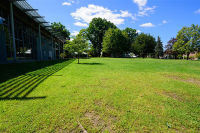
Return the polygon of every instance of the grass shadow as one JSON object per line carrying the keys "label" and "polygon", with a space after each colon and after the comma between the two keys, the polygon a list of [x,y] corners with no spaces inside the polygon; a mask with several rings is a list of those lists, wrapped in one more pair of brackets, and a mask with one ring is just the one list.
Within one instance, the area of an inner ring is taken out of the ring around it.
{"label": "grass shadow", "polygon": [[[39,97],[28,97],[28,96],[36,87],[50,76],[63,76],[61,75],[52,75],[55,73],[59,71],[74,61],[74,59],[70,60],[60,60],[48,61],[25,63],[12,64],[0,65],[0,72],[4,74],[0,77],[0,100],[25,100],[38,99],[42,99],[46,98],[45,96]],[[16,69],[11,69],[11,68],[15,68]],[[5,79],[2,78],[5,77]]]}
{"label": "grass shadow", "polygon": [[81,65],[105,65],[102,63],[78,63]]}

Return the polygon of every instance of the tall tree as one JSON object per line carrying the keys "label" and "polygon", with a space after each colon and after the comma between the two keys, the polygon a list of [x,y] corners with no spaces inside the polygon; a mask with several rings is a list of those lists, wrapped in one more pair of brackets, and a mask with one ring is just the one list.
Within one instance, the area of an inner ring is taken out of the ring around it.
{"label": "tall tree", "polygon": [[142,34],[138,35],[135,41],[132,45],[133,52],[137,54],[141,54],[139,55],[142,56],[144,58],[146,57],[148,53],[154,53],[154,51],[156,44],[155,38],[149,34],[140,33]]}
{"label": "tall tree", "polygon": [[177,43],[177,39],[173,37],[174,38],[172,38],[168,41],[166,47],[165,45],[165,49],[164,53],[170,55],[174,55],[176,60],[177,55],[177,51],[173,51],[173,46],[175,43],[176,41]]}
{"label": "tall tree", "polygon": [[97,18],[93,18],[91,22],[89,23],[89,27],[87,29],[87,34],[88,38],[91,42],[93,45],[93,49],[94,47],[96,53],[100,58],[101,53],[103,38],[106,31],[110,28],[117,28],[114,24],[109,21],[105,20],[107,19]]}
{"label": "tall tree", "polygon": [[66,40],[70,40],[69,35],[70,37],[70,33],[69,30],[66,29],[64,25],[59,22],[60,23],[53,22],[55,23],[51,23],[52,29],[54,29],[61,33],[62,36],[65,37]]}
{"label": "tall tree", "polygon": [[106,53],[112,53],[114,56],[115,58],[116,54],[121,54],[121,53],[129,51],[130,47],[129,49],[128,41],[129,37],[128,39],[128,34],[126,32],[122,31],[121,30],[117,28],[118,29],[109,28],[106,32],[104,37],[103,40],[103,49],[102,51]]}
{"label": "tall tree", "polygon": [[[128,34],[128,40],[129,50],[131,49],[131,46],[134,42],[138,34],[136,31],[136,29],[133,29],[128,27],[124,30],[122,30]],[[129,52],[131,51],[127,51]]]}
{"label": "tall tree", "polygon": [[162,44],[161,39],[158,35],[157,43],[155,49],[156,55],[158,59],[160,57],[158,56],[163,56],[163,42]]}
{"label": "tall tree", "polygon": [[187,55],[187,60],[188,60],[190,52],[194,52],[196,49],[196,48],[200,46],[200,26],[192,24],[191,27],[183,27],[178,33],[176,37],[177,41],[174,45],[173,48],[174,51],[179,51],[181,53],[186,53]]}
{"label": "tall tree", "polygon": [[89,40],[87,34],[87,29],[84,29],[84,28],[80,30],[79,33],[79,34],[76,35],[83,38],[81,39],[88,40]]}

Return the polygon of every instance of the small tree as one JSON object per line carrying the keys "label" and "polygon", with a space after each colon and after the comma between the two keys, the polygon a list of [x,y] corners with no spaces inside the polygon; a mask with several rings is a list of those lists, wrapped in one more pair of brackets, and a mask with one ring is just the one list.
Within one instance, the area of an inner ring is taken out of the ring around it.
{"label": "small tree", "polygon": [[78,65],[79,63],[79,59],[81,54],[87,50],[88,45],[88,41],[82,37],[81,33],[79,33],[76,37],[72,37],[73,39],[72,41],[68,41],[67,44],[65,44],[66,49],[72,54],[75,54],[73,53],[77,52],[78,58]]}
{"label": "small tree", "polygon": [[166,46],[165,47],[165,52],[164,53],[166,54],[175,56],[175,60],[177,57],[178,52],[177,51],[173,51],[173,46],[175,43],[176,41],[177,43],[177,39],[173,37],[174,38],[172,38],[168,41]]}
{"label": "small tree", "polygon": [[155,49],[155,53],[156,51],[157,58],[159,58],[159,56],[163,56],[163,45],[159,36],[158,35],[157,43]]}

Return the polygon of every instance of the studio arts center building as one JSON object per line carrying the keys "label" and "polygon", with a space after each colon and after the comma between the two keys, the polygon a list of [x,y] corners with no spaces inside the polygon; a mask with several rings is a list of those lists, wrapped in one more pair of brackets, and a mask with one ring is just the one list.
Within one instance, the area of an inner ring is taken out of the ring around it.
{"label": "studio arts center building", "polygon": [[57,31],[50,27],[49,22],[45,21],[44,16],[40,16],[37,12],[37,9],[33,9],[25,0],[0,0],[0,63],[13,62],[31,60],[44,60],[60,58],[60,53],[63,53],[63,46],[66,39]]}

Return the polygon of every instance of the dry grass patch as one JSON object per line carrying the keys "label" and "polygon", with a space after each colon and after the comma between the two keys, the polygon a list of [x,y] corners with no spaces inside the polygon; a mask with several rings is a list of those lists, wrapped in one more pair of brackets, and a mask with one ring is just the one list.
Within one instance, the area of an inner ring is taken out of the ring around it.
{"label": "dry grass patch", "polygon": [[182,102],[183,100],[183,99],[180,95],[176,95],[178,94],[174,92],[169,92],[163,91],[163,94],[169,96],[169,97],[179,101]]}
{"label": "dry grass patch", "polygon": [[200,85],[200,80],[198,79],[193,78],[189,77],[185,78],[182,78],[180,74],[180,76],[172,75],[165,75],[165,77],[169,77],[173,79],[181,81],[195,84]]}
{"label": "dry grass patch", "polygon": [[95,129],[99,130],[96,132],[113,132],[115,131],[111,128],[113,127],[111,123],[109,122],[110,123],[105,122],[102,118],[101,120],[101,117],[93,112],[86,112],[85,115],[86,118],[89,119],[90,123],[92,124],[92,128]]}

